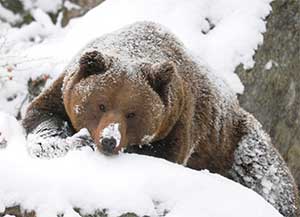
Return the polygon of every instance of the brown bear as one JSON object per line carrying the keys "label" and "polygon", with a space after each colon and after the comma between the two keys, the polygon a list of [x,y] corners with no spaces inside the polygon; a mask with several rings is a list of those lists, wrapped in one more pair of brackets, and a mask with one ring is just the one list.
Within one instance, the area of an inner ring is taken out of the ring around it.
{"label": "brown bear", "polygon": [[78,143],[88,144],[94,142],[98,150],[107,155],[117,154],[122,151],[160,157],[197,170],[206,169],[230,178],[252,189],[260,194],[286,217],[296,217],[298,210],[296,185],[285,163],[256,119],[240,107],[235,94],[223,83],[206,70],[201,65],[175,36],[160,25],[149,22],[138,22],[115,32],[103,36],[89,43],[73,60],[62,75],[47,89],[30,104],[23,124],[28,135],[28,140],[30,147],[39,147],[39,151],[32,153],[40,157],[47,156],[47,151],[58,155],[56,150],[69,149],[72,136],[85,127],[92,137],[81,134],[75,138]]}

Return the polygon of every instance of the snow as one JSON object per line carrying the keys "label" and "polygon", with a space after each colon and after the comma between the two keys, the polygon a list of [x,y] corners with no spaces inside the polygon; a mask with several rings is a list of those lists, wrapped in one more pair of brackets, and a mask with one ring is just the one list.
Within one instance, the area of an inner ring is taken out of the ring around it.
{"label": "snow", "polygon": [[116,140],[116,146],[117,148],[120,144],[121,139],[121,135],[119,127],[120,124],[118,123],[113,123],[109,124],[107,127],[106,126],[103,130],[101,135],[100,142],[101,143],[103,139],[108,138],[112,138]]}
{"label": "snow", "polygon": [[274,66],[276,66],[277,68],[278,64],[277,62],[273,60],[269,60],[265,65],[264,68],[265,70],[269,70]]}
{"label": "snow", "polygon": [[75,9],[78,10],[80,9],[80,6],[69,1],[65,1],[64,3],[64,7],[69,10]]}
{"label": "snow", "polygon": [[273,64],[272,60],[271,60],[267,62],[264,68],[264,69],[269,70],[271,69]]}
{"label": "snow", "polygon": [[[56,55],[52,56],[48,55],[49,49],[53,49],[53,47],[47,45],[43,46],[43,49],[37,47],[47,41],[56,40],[55,38],[59,35],[62,30],[61,27],[52,24],[47,14],[39,9],[35,9],[37,10],[32,12],[37,20],[28,25],[27,25],[20,29],[16,28],[12,28],[8,25],[0,22],[0,101],[0,110],[6,111],[15,116],[16,116],[20,109],[22,103],[27,97],[27,82],[29,78],[35,78],[42,74],[48,74],[53,78],[55,78],[55,73],[57,73],[62,69],[55,70],[55,66],[61,64],[61,60],[57,60]],[[11,98],[14,100],[7,101],[7,98]],[[22,113],[26,110],[23,108]]]}
{"label": "snow", "polygon": [[4,139],[4,135],[2,135],[1,131],[0,133],[0,148],[6,148],[7,144],[7,142],[5,138]]}
{"label": "snow", "polygon": [[0,20],[10,21],[12,23],[17,23],[15,22],[19,21],[20,17],[12,12],[5,8],[1,5],[0,6]]}
{"label": "snow", "polygon": [[152,134],[154,135],[146,135],[142,138],[142,142],[146,144],[151,143],[149,142],[153,141],[154,137],[155,139],[156,134]]}
{"label": "snow", "polygon": [[32,10],[38,8],[44,11],[45,12],[53,12],[53,13],[57,12],[60,7],[61,7],[63,0],[53,0],[49,1],[41,0],[21,0],[26,10]]}
{"label": "snow", "polygon": [[[254,217],[280,217],[281,215],[255,192],[225,178],[207,171],[195,171],[167,161],[150,157],[132,154],[121,154],[117,157],[107,157],[90,149],[74,150],[69,152],[65,157],[48,160],[44,160],[28,157],[25,145],[25,140],[22,129],[17,121],[11,116],[0,112],[0,129],[8,143],[7,149],[0,149],[0,174],[6,179],[0,179],[0,207],[6,207],[20,203],[24,209],[35,209],[38,217],[48,217],[63,213],[67,216],[79,216],[74,212],[73,207],[80,207],[83,212],[92,212],[96,210],[106,208],[109,215],[114,217],[126,212],[134,212],[139,215],[159,216],[159,213],[167,213],[165,217],[180,217],[184,216],[195,217],[201,213],[201,217]],[[85,134],[85,129],[81,133]]]}

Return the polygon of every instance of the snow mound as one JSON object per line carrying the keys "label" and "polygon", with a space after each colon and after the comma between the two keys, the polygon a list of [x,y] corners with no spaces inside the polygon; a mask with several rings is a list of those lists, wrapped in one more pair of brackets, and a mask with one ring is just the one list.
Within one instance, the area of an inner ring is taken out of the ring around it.
{"label": "snow mound", "polygon": [[106,157],[97,152],[86,149],[79,151],[71,151],[65,157],[48,160],[30,158],[25,149],[25,140],[22,129],[14,118],[4,113],[0,113],[0,130],[8,144],[6,149],[0,149],[0,175],[5,178],[0,179],[0,213],[5,207],[17,204],[21,204],[23,208],[36,210],[38,217],[48,217],[63,213],[67,216],[79,216],[72,207],[79,207],[85,212],[91,213],[97,209],[107,208],[109,216],[118,216],[123,213],[132,212],[141,215],[175,217],[198,217],[201,212],[201,217],[266,217],[277,217],[281,216],[274,208],[253,191],[216,174],[212,174],[207,171],[195,171],[160,159],[132,154],[124,154],[114,157]]}

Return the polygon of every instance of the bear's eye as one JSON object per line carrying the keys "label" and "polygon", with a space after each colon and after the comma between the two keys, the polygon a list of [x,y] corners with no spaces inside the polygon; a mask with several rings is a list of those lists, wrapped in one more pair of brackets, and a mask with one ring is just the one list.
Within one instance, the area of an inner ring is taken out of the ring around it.
{"label": "bear's eye", "polygon": [[106,108],[105,105],[101,104],[100,103],[99,108],[101,112],[106,112]]}
{"label": "bear's eye", "polygon": [[133,112],[129,112],[131,113],[126,114],[126,118],[129,119],[131,119],[135,117],[137,115]]}

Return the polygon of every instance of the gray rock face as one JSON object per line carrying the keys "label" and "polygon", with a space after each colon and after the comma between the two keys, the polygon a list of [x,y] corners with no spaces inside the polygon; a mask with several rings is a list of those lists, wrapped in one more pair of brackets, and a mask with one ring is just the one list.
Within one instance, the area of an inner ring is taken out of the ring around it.
{"label": "gray rock face", "polygon": [[20,0],[0,0],[0,5],[4,8],[11,12],[16,16],[18,16],[19,17],[14,20],[8,20],[0,15],[0,21],[9,23],[10,25],[14,26],[18,26],[18,27],[24,24],[27,24],[33,21],[34,19],[30,13],[30,12],[25,9],[22,1]]}
{"label": "gray rock face", "polygon": [[[20,210],[20,206],[15,206],[13,207],[7,207],[3,213],[1,211],[0,213],[0,217],[10,216],[21,217],[36,217],[36,213],[33,211],[29,211],[21,209]],[[80,211],[80,209],[74,208],[74,211],[78,213],[80,215],[78,216],[87,217],[109,217],[106,210],[96,210],[94,213],[90,214],[82,214]],[[140,217],[134,213],[125,213],[118,217]],[[62,217],[63,215],[62,213],[61,215],[57,215],[57,217]],[[147,216],[142,216],[145,217]]]}
{"label": "gray rock face", "polygon": [[[86,13],[93,8],[97,6],[105,0],[61,0],[61,2],[58,6],[54,11],[45,11],[50,17],[53,23],[57,23],[59,21],[58,17],[62,11],[63,15],[61,22],[62,26],[66,26],[72,18],[83,16]],[[8,23],[13,26],[19,27],[25,24],[28,24],[35,20],[31,10],[36,8],[37,6],[35,5],[36,1],[32,0],[28,1],[32,3],[32,8],[26,8],[25,3],[24,5],[24,0],[0,0],[0,5],[16,16],[14,20],[9,20],[4,17],[0,15],[0,21]]]}
{"label": "gray rock face", "polygon": [[277,0],[272,3],[273,12],[267,19],[267,31],[264,35],[264,43],[259,48],[255,56],[256,65],[251,70],[245,71],[242,67],[238,67],[237,72],[245,86],[245,93],[239,97],[241,105],[247,110],[255,115],[258,120],[262,123],[265,129],[270,135],[274,144],[287,162],[299,186],[300,186],[300,0]]}
{"label": "gray rock face", "polygon": [[62,25],[65,26],[67,25],[70,20],[71,19],[77,17],[82,16],[90,10],[105,1],[103,0],[69,0],[70,3],[74,5],[70,7],[69,8],[67,4],[66,3],[63,9],[63,14]]}

